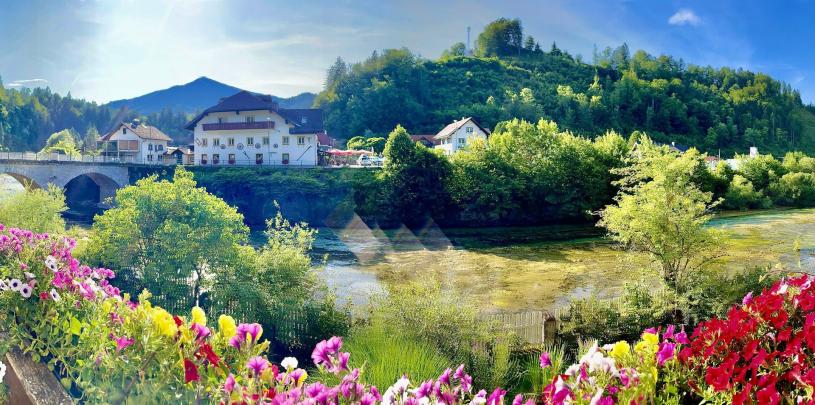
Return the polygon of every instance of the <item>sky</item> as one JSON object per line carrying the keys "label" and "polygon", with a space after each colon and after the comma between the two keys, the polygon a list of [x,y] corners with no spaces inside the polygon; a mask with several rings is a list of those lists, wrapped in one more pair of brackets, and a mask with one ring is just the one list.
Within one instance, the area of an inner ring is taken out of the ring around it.
{"label": "sky", "polygon": [[472,43],[486,24],[499,17],[521,18],[525,35],[532,35],[547,50],[553,41],[561,48],[590,61],[594,47],[618,46],[625,41],[633,51],[641,48],[652,54],[668,54],[692,64],[740,68],[767,73],[799,89],[805,102],[815,102],[815,53],[810,50],[815,38],[815,2],[802,0],[774,1],[741,1],[583,0],[561,1],[527,0],[333,0],[329,1],[189,0],[0,0],[0,77],[6,87],[50,87],[53,91],[103,103],[115,99],[129,98],[205,76],[244,89],[287,97],[306,91],[319,92],[327,69],[338,55],[350,63],[362,60],[378,49],[405,47],[426,58],[436,58],[454,42],[466,42],[469,25]]}

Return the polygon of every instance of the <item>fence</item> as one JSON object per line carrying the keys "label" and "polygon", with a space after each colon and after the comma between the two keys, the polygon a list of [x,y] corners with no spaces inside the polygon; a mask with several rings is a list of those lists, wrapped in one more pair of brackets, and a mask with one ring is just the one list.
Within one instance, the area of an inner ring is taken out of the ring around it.
{"label": "fence", "polygon": [[[8,160],[15,161],[31,161],[54,162],[98,163],[101,164],[107,163],[114,164],[133,164],[156,165],[178,165],[177,161],[174,157],[172,158],[157,160],[148,160],[138,159],[133,156],[123,156],[89,155],[68,155],[56,153],[24,152],[0,152],[0,161],[4,161]],[[183,164],[190,164],[186,162]]]}
{"label": "fence", "polygon": [[557,331],[557,319],[552,313],[545,311],[534,310],[514,313],[501,313],[489,314],[484,317],[488,320],[498,322],[506,327],[528,344],[538,345],[554,341]]}

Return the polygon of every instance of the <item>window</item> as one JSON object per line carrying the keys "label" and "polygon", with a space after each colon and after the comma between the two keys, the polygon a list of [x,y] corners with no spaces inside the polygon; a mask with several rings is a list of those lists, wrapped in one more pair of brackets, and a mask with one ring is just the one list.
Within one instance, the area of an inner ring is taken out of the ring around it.
{"label": "window", "polygon": [[305,143],[305,137],[303,136],[298,136],[297,141],[298,145],[304,145]]}
{"label": "window", "polygon": [[157,145],[156,146],[156,150],[159,151],[163,151],[164,149],[163,145],[159,145],[161,144]]}
{"label": "window", "polygon": [[228,122],[228,118],[224,117],[219,117],[218,119],[218,123],[220,124]]}
{"label": "window", "polygon": [[228,138],[228,146],[233,146],[235,145],[235,141],[234,138]]}
{"label": "window", "polygon": [[287,153],[283,153],[282,156],[282,163],[284,164],[288,164],[289,162],[289,154]]}
{"label": "window", "polygon": [[213,164],[219,164],[219,154],[213,154]]}
{"label": "window", "polygon": [[246,116],[245,118],[245,122],[248,123],[254,123],[255,121],[255,117],[253,116]]}
{"label": "window", "polygon": [[208,143],[208,139],[206,138],[201,138],[201,146],[206,147]]}
{"label": "window", "polygon": [[301,119],[301,124],[306,124],[308,121],[306,116],[303,116]]}
{"label": "window", "polygon": [[213,146],[217,147],[218,146],[220,145],[220,139],[218,138],[213,138]]}
{"label": "window", "polygon": [[262,144],[265,145],[269,145],[270,141],[270,138],[268,137],[263,137],[262,140]]}
{"label": "window", "polygon": [[164,161],[163,160],[163,155],[159,154],[158,156],[157,154],[157,160],[160,162]]}
{"label": "window", "polygon": [[148,144],[148,151],[153,151],[153,144]]}
{"label": "window", "polygon": [[228,156],[228,160],[229,164],[235,164],[235,154],[229,154]]}
{"label": "window", "polygon": [[247,137],[246,142],[247,146],[251,146],[254,145],[254,138],[252,137]]}
{"label": "window", "polygon": [[256,154],[256,164],[262,164],[263,162],[263,154]]}
{"label": "window", "polygon": [[201,164],[207,164],[207,154],[201,154]]}
{"label": "window", "polygon": [[465,131],[467,135],[468,134],[472,134],[474,132],[474,128],[472,127],[466,127]]}
{"label": "window", "polygon": [[289,145],[289,137],[287,136],[283,136],[282,139],[282,144],[285,145]]}
{"label": "window", "polygon": [[127,130],[126,128],[122,128],[122,134],[127,134]]}
{"label": "window", "polygon": [[147,160],[148,162],[152,162],[153,160],[153,156],[152,154],[148,154],[147,156]]}
{"label": "window", "polygon": [[464,145],[466,143],[466,139],[464,138],[458,138],[458,144],[460,145]]}

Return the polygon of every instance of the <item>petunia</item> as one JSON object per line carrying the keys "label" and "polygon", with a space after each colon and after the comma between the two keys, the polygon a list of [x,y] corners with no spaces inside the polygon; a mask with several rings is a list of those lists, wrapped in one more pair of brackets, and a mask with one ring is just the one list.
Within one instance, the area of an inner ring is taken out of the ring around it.
{"label": "petunia", "polygon": [[268,361],[262,357],[256,356],[248,360],[247,367],[255,373],[255,375],[258,375],[264,371],[268,366]]}
{"label": "petunia", "polygon": [[296,369],[298,366],[298,362],[296,358],[292,357],[286,357],[281,361],[280,365],[285,369],[289,371]]}
{"label": "petunia", "polygon": [[209,336],[211,332],[209,328],[201,324],[196,323],[192,323],[190,327],[191,330],[195,332],[196,336],[196,339],[200,339],[198,340],[204,339]]}
{"label": "petunia", "polygon": [[5,280],[0,279],[0,291],[8,291],[10,288],[7,281]]}
{"label": "petunia", "polygon": [[752,291],[750,292],[749,292],[743,297],[742,301],[742,305],[746,306],[750,304],[751,303],[753,299],[753,295]]}
{"label": "petunia", "polygon": [[61,300],[60,295],[53,287],[50,291],[50,297],[53,301],[58,302]]}
{"label": "petunia", "polygon": [[31,294],[32,294],[33,290],[29,285],[25,284],[19,288],[19,292],[22,297],[28,299],[26,298],[30,298]]}
{"label": "petunia", "polygon": [[24,274],[28,280],[36,278],[36,275],[32,273],[28,272],[24,272]]}
{"label": "petunia", "polygon": [[656,355],[658,363],[661,366],[668,360],[672,359],[674,356],[675,348],[675,344],[671,343],[664,342],[659,345],[659,349]]}
{"label": "petunia", "polygon": [[207,343],[203,343],[199,350],[199,355],[200,355],[206,358],[208,362],[212,365],[218,365],[221,361],[219,356],[214,352],[211,346]]}
{"label": "petunia", "polygon": [[540,361],[540,367],[542,368],[546,368],[552,366],[552,363],[549,352],[542,352],[539,359]]}
{"label": "petunia", "polygon": [[20,289],[23,284],[21,280],[17,279],[10,279],[8,283],[9,287],[11,290],[16,292],[20,290]]}
{"label": "petunia", "polygon": [[123,335],[121,337],[114,339],[116,343],[117,348],[116,349],[117,352],[121,351],[128,347],[132,345],[135,341],[134,339],[130,339]]}
{"label": "petunia", "polygon": [[187,383],[200,380],[200,376],[199,376],[197,367],[194,362],[188,359],[184,359],[185,379],[185,383]]}
{"label": "petunia", "polygon": [[233,375],[230,373],[227,377],[224,384],[224,391],[227,393],[231,393],[235,388],[236,382]]}
{"label": "petunia", "polygon": [[225,315],[220,315],[218,322],[219,331],[220,335],[226,338],[230,338],[236,334],[237,328],[235,320],[231,316]]}
{"label": "petunia", "polygon": [[200,307],[196,306],[191,309],[191,322],[204,326],[207,324],[207,319],[205,313]]}

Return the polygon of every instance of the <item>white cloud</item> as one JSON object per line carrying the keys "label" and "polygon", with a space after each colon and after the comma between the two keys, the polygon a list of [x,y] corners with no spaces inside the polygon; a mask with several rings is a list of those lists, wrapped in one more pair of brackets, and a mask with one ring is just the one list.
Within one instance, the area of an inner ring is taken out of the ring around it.
{"label": "white cloud", "polygon": [[48,86],[48,80],[44,79],[26,79],[24,80],[19,80],[13,81],[5,85],[6,87],[13,88],[32,88],[41,87],[43,88]]}
{"label": "white cloud", "polygon": [[680,9],[668,19],[668,23],[672,25],[691,25],[695,26],[699,24],[701,20],[692,10],[688,9]]}

